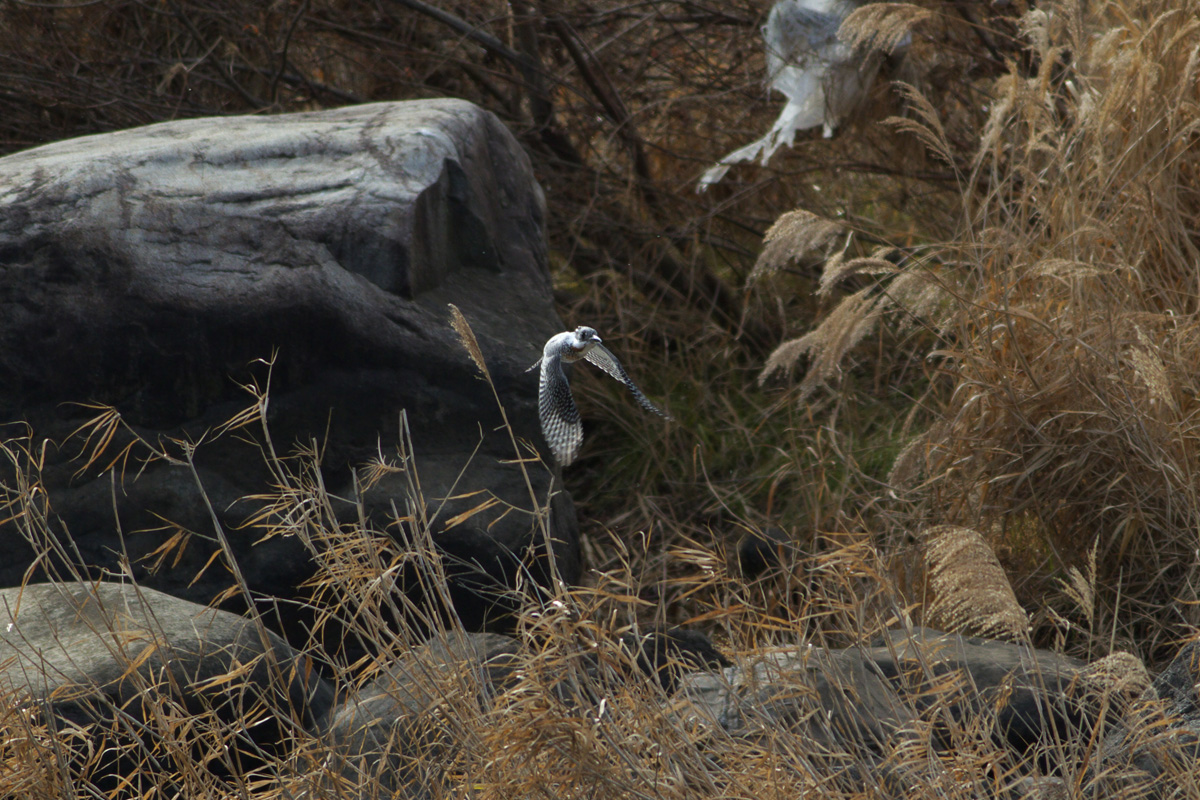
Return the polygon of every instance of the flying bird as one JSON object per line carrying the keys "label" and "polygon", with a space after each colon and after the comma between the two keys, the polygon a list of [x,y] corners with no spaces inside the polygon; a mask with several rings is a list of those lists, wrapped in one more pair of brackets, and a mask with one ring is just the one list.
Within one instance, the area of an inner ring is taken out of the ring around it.
{"label": "flying bird", "polygon": [[526,371],[532,371],[540,366],[539,394],[538,408],[543,434],[560,466],[567,467],[577,457],[583,438],[583,430],[580,415],[563,368],[563,363],[571,364],[583,359],[598,367],[626,386],[642,408],[670,420],[670,417],[651,402],[639,389],[613,354],[601,344],[601,339],[593,328],[581,326],[574,330],[557,334],[547,341],[541,358]]}
{"label": "flying bird", "polygon": [[[700,192],[721,181],[732,165],[760,158],[764,166],[781,146],[792,146],[798,131],[822,126],[824,138],[830,138],[838,126],[866,97],[872,86],[881,63],[881,54],[852,47],[838,37],[839,28],[853,10],[867,4],[862,0],[780,0],[772,8],[762,30],[767,62],[767,85],[785,96],[787,101],[777,120],[763,137],[726,155],[703,175],[697,187]],[[906,36],[895,46],[897,51],[907,48],[912,38]]]}

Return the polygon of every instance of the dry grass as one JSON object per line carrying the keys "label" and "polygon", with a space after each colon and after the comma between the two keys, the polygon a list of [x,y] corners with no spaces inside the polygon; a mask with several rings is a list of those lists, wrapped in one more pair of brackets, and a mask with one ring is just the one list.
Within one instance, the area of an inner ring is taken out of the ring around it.
{"label": "dry grass", "polygon": [[[688,714],[673,714],[657,683],[615,681],[629,662],[616,637],[654,625],[687,623],[708,631],[729,653],[752,654],[803,641],[839,648],[902,622],[930,620],[1013,636],[1098,660],[1085,681],[1149,752],[1166,747],[1169,732],[1140,694],[1143,662],[1159,666],[1200,623],[1200,496],[1196,487],[1200,181],[1200,3],[1145,0],[1003,6],[929,1],[864,8],[847,21],[846,37],[883,50],[911,34],[907,59],[886,65],[874,98],[831,140],[803,139],[768,170],[742,165],[702,197],[691,190],[706,165],[766,129],[777,108],[763,96],[756,30],[766,5],[601,4],[538,27],[526,4],[443,6],[508,46],[539,53],[548,90],[478,42],[412,11],[331,3],[255,5],[245,19],[197,1],[165,15],[141,3],[103,3],[47,12],[20,5],[0,9],[2,91],[27,101],[3,121],[7,147],[178,116],[320,107],[345,101],[457,94],[496,110],[529,148],[552,200],[550,234],[566,318],[599,327],[650,396],[668,398],[677,424],[662,433],[607,382],[579,375],[576,398],[594,435],[567,481],[580,509],[590,573],[586,586],[526,600],[518,681],[493,702],[481,702],[471,676],[419,660],[434,707],[420,741],[453,742],[452,752],[408,751],[409,774],[434,797],[616,797],[993,796],[1044,774],[1036,753],[1022,759],[995,745],[989,715],[946,721],[957,686],[929,670],[912,677],[931,692],[925,712],[881,754],[816,754],[811,739],[781,728],[735,737]],[[407,542],[337,519],[321,484],[316,445],[278,454],[262,424],[265,395],[222,432],[258,435],[275,484],[255,525],[308,543],[321,570],[312,593],[328,629],[370,642],[375,653],[404,655],[418,646],[396,619],[440,629],[439,615],[404,603],[389,581],[406,567],[445,601],[444,573],[415,483],[400,525]],[[371,771],[342,773],[322,743],[299,735],[298,756],[233,778],[180,758],[154,767],[194,796],[368,796],[385,791]],[[0,782],[10,795],[60,797],[66,783],[85,788],[89,753],[71,762],[20,703],[4,703]],[[4,524],[47,552],[70,544],[48,534],[50,506],[36,479],[42,455],[29,436],[4,444],[17,483],[5,487]],[[742,530],[783,526],[796,546],[768,579],[742,582],[733,549]],[[1148,789],[1116,765],[1065,772],[1055,792],[1141,798]],[[162,748],[176,754],[194,736],[232,743],[237,731],[190,722],[163,707]],[[121,428],[112,412],[88,428],[90,468],[135,469],[127,451],[100,453]],[[326,652],[329,670],[349,686],[379,675],[383,660],[353,664]],[[1058,763],[1095,764],[1098,741],[1058,742]],[[1165,774],[1181,797],[1200,797],[1192,766],[1168,760]],[[186,467],[188,446],[145,445],[138,457],[174,458]],[[805,368],[794,390],[754,380]],[[361,471],[363,482],[404,464],[384,460]],[[854,782],[883,764],[894,783]]]}
{"label": "dry grass", "polygon": [[[1187,221],[1200,215],[1200,197],[1193,188],[1198,161],[1200,6],[1103,4],[1089,17],[1074,5],[1027,17],[1028,34],[1043,62],[1036,77],[1003,80],[973,168],[968,246],[958,252],[974,268],[967,310],[951,332],[958,352],[945,361],[954,385],[938,440],[931,442],[931,502],[943,504],[953,519],[980,526],[1025,515],[1052,555],[1043,569],[1061,570],[1078,563],[1096,541],[1101,585],[1121,593],[1123,608],[1106,604],[1106,620],[1156,618],[1172,602],[1195,609],[1200,501],[1196,486],[1197,447],[1195,366],[1199,351],[1195,265],[1200,241]],[[1137,634],[1147,653],[1174,635],[1156,625]],[[1200,622],[1187,612],[1171,624]]]}
{"label": "dry grass", "polygon": [[[920,701],[904,707],[912,719],[900,730],[862,728],[853,694],[833,706],[821,705],[810,681],[817,675],[843,688],[864,680],[841,660],[794,647],[806,642],[833,649],[861,643],[907,620],[910,612],[873,544],[859,535],[829,539],[816,556],[791,552],[774,575],[749,585],[727,569],[724,556],[697,544],[669,552],[680,574],[656,582],[667,604],[687,610],[770,686],[772,707],[792,709],[780,720],[747,706],[734,730],[726,730],[700,708],[639,673],[619,636],[643,631],[654,610],[640,606],[635,595],[655,580],[637,573],[630,547],[613,542],[619,561],[580,588],[527,596],[517,637],[520,649],[487,669],[498,669],[490,690],[480,683],[485,670],[446,657],[462,643],[462,632],[427,619],[434,636],[424,645],[396,623],[404,596],[389,589],[389,578],[405,561],[424,560],[431,589],[445,586],[439,557],[419,519],[406,520],[417,538],[403,547],[359,523],[333,527],[317,513],[285,513],[329,505],[314,467],[319,453],[298,451],[273,465],[283,480],[269,502],[272,534],[302,538],[320,564],[318,600],[323,617],[371,643],[375,656],[349,665],[314,643],[308,652],[338,684],[419,708],[402,726],[381,731],[368,750],[350,754],[296,727],[286,730],[291,752],[274,758],[248,746],[245,725],[186,709],[166,683],[145,685],[140,694],[144,719],[133,733],[125,712],[111,728],[102,703],[94,720],[51,735],[37,708],[16,693],[2,705],[0,791],[22,797],[127,797],[175,794],[198,798],[393,797],[397,791],[420,797],[786,798],[816,792],[845,798],[893,794],[934,798],[977,796],[1045,776],[1046,751],[1013,752],[993,736],[1005,703],[981,704],[960,719],[952,710],[970,696],[970,682],[919,659],[902,678]],[[1147,711],[1136,699],[1146,680],[1137,658],[1117,653],[1080,675],[1084,690],[1104,699],[1106,713],[1129,724],[1151,746],[1170,747],[1133,723]],[[969,577],[935,582],[940,598],[960,593],[978,603],[980,583],[1004,581],[990,553],[968,557],[967,550],[987,550],[974,532],[943,531],[936,541],[970,542],[934,557],[955,561],[945,569]],[[1099,753],[1099,740],[1052,742],[1052,761],[1063,766],[1062,777],[1104,797],[1139,797],[1112,769],[1095,776],[1082,767]],[[29,503],[36,489],[13,487],[4,496],[16,527],[35,541],[45,521]],[[1011,592],[994,610],[976,607],[971,619],[993,629],[1012,621]],[[259,398],[238,417],[242,437],[264,422]],[[1200,797],[1194,774],[1172,775],[1183,797]],[[9,458],[28,458],[28,439],[4,442]],[[106,776],[114,763],[133,779],[123,785]],[[242,667],[210,681],[236,685]],[[230,591],[245,590],[234,566]],[[796,653],[813,653],[805,668]]]}
{"label": "dry grass", "polygon": [[[918,659],[902,680],[916,690],[902,730],[864,726],[853,693],[830,706],[812,688],[815,675],[837,687],[860,686],[864,676],[839,658],[795,647],[839,648],[863,644],[886,629],[907,624],[913,609],[898,591],[877,549],[866,536],[845,534],[826,538],[814,555],[789,550],[773,574],[748,584],[729,568],[727,556],[696,542],[670,547],[673,575],[638,574],[660,557],[627,542],[611,542],[613,557],[581,588],[554,587],[525,596],[514,653],[486,668],[499,670],[490,689],[480,683],[486,670],[446,656],[462,646],[463,634],[395,591],[394,577],[404,565],[419,562],[428,593],[445,597],[445,568],[432,540],[414,476],[401,526],[412,535],[401,543],[362,523],[335,523],[320,477],[317,448],[274,456],[265,417],[266,395],[254,389],[253,403],[219,433],[256,438],[277,479],[275,490],[256,498],[266,510],[249,521],[272,535],[303,540],[318,565],[317,618],[370,645],[371,656],[350,664],[314,640],[307,652],[338,685],[419,709],[402,725],[380,731],[367,749],[348,753],[294,725],[283,732],[291,750],[279,757],[254,748],[245,736],[248,724],[186,709],[168,683],[148,683],[139,691],[141,714],[134,733],[128,713],[103,706],[69,731],[50,734],[39,708],[17,693],[3,706],[4,790],[30,797],[127,797],[177,793],[194,798],[392,797],[398,791],[421,797],[785,798],[818,791],[846,798],[894,793],[931,798],[974,796],[1045,776],[1046,763],[1061,765],[1063,776],[1108,797],[1140,797],[1110,770],[1093,776],[1082,767],[1099,754],[1099,739],[1050,741],[1051,751],[1012,752],[993,735],[1005,703],[979,704],[962,676]],[[747,705],[732,730],[639,671],[620,636],[644,632],[663,606],[687,613],[771,687],[761,708],[789,709],[780,719]],[[934,592],[953,609],[973,602],[967,623],[1023,637],[1023,618],[990,551],[975,532],[947,529],[934,538]],[[1099,662],[1080,679],[1107,711],[1155,748],[1172,747],[1135,724],[1146,711],[1133,696],[1146,679],[1128,655]],[[27,437],[3,442],[5,456],[24,467],[29,480],[6,488],[4,499],[13,527],[39,548],[51,540]],[[140,459],[166,459],[179,442],[135,440],[125,451]],[[223,538],[218,537],[231,572],[230,593],[249,591]],[[79,459],[102,460],[115,437],[94,437]],[[398,621],[413,614],[434,634],[425,644]],[[1200,785],[1185,774],[1173,775],[1184,797],[1200,796]],[[87,431],[120,427],[119,415],[109,409]],[[245,668],[209,680],[210,685],[235,685]],[[658,608],[637,596],[649,588],[661,592]],[[132,780],[121,784],[108,777],[114,764]],[[993,606],[981,604],[981,592],[997,598]],[[972,711],[957,717],[965,699]]]}
{"label": "dry grass", "polygon": [[[906,88],[910,114],[893,124],[920,141],[932,158],[953,166],[962,196],[952,228],[926,228],[925,246],[865,285],[836,255],[824,269],[839,280],[850,274],[852,288],[809,334],[785,344],[767,361],[764,376],[802,356],[810,357],[799,398],[836,381],[866,335],[886,316],[897,332],[915,320],[932,336],[909,339],[912,352],[926,351],[940,391],[927,398],[925,430],[914,435],[894,465],[890,488],[899,494],[879,518],[896,544],[913,528],[948,523],[986,532],[1003,565],[1022,579],[1017,593],[1025,603],[1042,603],[1051,578],[1084,566],[1092,546],[1101,595],[1090,597],[1087,630],[1112,632],[1154,657],[1170,652],[1170,642],[1197,625],[1199,497],[1196,490],[1198,311],[1195,266],[1200,247],[1197,235],[1200,114],[1200,5],[1110,1],[1099,4],[1058,3],[1028,12],[1019,22],[1027,59],[1010,63],[1011,73],[983,83],[987,118],[975,120],[978,146],[962,147],[961,114],[936,93]],[[1042,640],[1054,623],[1039,614]],[[1097,642],[1078,642],[1092,653]]]}

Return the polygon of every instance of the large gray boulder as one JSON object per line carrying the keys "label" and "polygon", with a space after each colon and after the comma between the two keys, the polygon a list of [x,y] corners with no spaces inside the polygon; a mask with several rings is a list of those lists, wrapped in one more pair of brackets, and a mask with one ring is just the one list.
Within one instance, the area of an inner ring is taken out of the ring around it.
{"label": "large gray boulder", "polygon": [[1114,794],[1122,790],[1151,798],[1170,797],[1182,780],[1194,780],[1200,773],[1200,640],[1193,640],[1185,645],[1171,662],[1137,698],[1104,740],[1101,760],[1090,776],[1098,787]]}
{"label": "large gray boulder", "polygon": [[[986,719],[993,741],[1021,755],[1065,741],[1093,728],[1096,721],[1091,695],[1079,684],[1087,663],[1054,652],[1005,641],[968,637],[917,626],[889,631],[861,652],[890,683],[907,698],[919,713],[937,720],[936,710],[946,709],[955,721]],[[941,735],[939,744],[948,748],[954,745],[943,726],[938,725],[934,732]]]}
{"label": "large gray boulder", "polygon": [[448,632],[405,654],[382,670],[381,676],[364,687],[347,692],[333,709],[325,738],[333,762],[327,795],[372,798],[436,797],[433,787],[445,779],[446,766],[452,761],[458,741],[471,735],[466,727],[490,706],[495,697],[514,683],[523,655],[517,640],[499,634]]}
{"label": "large gray boulder", "polygon": [[[451,566],[452,598],[468,627],[483,627],[511,610],[515,602],[499,593],[522,568],[545,580],[546,560],[527,557],[547,539],[533,512],[545,505],[559,573],[569,582],[578,576],[577,527],[569,495],[549,492],[551,471],[537,462],[520,469],[495,400],[449,325],[448,303],[456,303],[472,326],[516,437],[545,451],[536,415],[536,375],[524,374],[547,338],[564,327],[553,309],[543,233],[544,201],[523,150],[496,117],[464,101],[434,100],[368,105],[315,113],[188,120],[55,143],[0,159],[0,420],[10,436],[22,436],[1,469],[0,482],[12,488],[22,451],[38,454],[40,487],[50,504],[46,523],[0,537],[0,585],[16,585],[49,538],[75,541],[48,569],[96,575],[102,570],[130,569],[141,584],[207,603],[233,584],[229,568],[211,568],[190,584],[219,547],[213,521],[220,525],[252,590],[266,598],[305,599],[296,587],[314,575],[312,551],[298,536],[267,536],[279,516],[256,516],[279,490],[280,476],[264,464],[266,437],[257,421],[231,432],[220,425],[254,402],[245,386],[270,387],[264,411],[276,455],[286,458],[297,444],[321,453],[307,480],[320,479],[331,498],[324,521],[412,536],[397,517],[429,515],[435,542]],[[114,405],[129,429],[115,427],[105,455],[80,472],[102,435],[70,434],[100,412],[79,403]],[[138,444],[111,470],[105,469],[136,434],[179,461],[138,462],[148,451]],[[313,621],[292,611],[278,616],[291,637],[301,637]],[[195,534],[166,558],[146,558],[179,531]],[[180,441],[201,442],[188,467]],[[363,471],[380,456],[396,470]]]}
{"label": "large gray boulder", "polygon": [[114,583],[51,583],[0,590],[0,704],[5,710],[5,739],[13,745],[7,778],[50,764],[83,796],[87,787],[134,797],[155,786],[160,792],[191,777],[202,763],[208,780],[243,780],[247,772],[289,755],[297,741],[307,740],[322,731],[334,701],[334,689],[318,676],[309,659],[293,650],[279,637],[244,617],[196,605],[149,589]]}
{"label": "large gray boulder", "polygon": [[676,707],[686,723],[715,727],[735,737],[757,739],[767,744],[780,740],[780,732],[789,731],[801,739],[806,769],[829,776],[845,789],[892,779],[886,756],[910,735],[915,713],[859,649],[833,650],[809,646],[775,649],[717,673],[697,672],[683,676],[678,694],[685,701]]}
{"label": "large gray boulder", "polygon": [[1070,749],[1063,744],[1089,741],[1097,723],[1094,696],[1082,690],[1081,677],[1087,664],[1055,653],[1001,641],[974,639],[918,627],[891,631],[868,646],[835,649],[807,646],[776,649],[718,673],[693,673],[682,678],[677,714],[732,735],[775,741],[783,729],[794,732],[806,743],[803,752],[811,770],[832,776],[846,790],[882,784],[898,795],[932,780],[932,773],[895,756],[897,752],[951,750],[960,745],[951,731],[968,729],[992,740],[998,752],[1009,752],[1013,763],[1057,770],[1064,765],[1050,760]]}
{"label": "large gray boulder", "polygon": [[467,634],[453,630],[377,663],[379,677],[364,686],[347,690],[335,705],[324,739],[329,748],[331,763],[325,795],[362,798],[410,798],[417,800],[444,795],[447,772],[464,741],[476,740],[482,733],[478,727],[501,695],[514,689],[527,700],[533,691],[545,691],[548,707],[570,716],[602,717],[605,700],[640,685],[644,698],[667,698],[665,693],[644,691],[651,681],[670,692],[684,674],[731,665],[706,637],[695,631],[676,629],[588,642],[544,641],[532,648],[516,639],[496,634]]}

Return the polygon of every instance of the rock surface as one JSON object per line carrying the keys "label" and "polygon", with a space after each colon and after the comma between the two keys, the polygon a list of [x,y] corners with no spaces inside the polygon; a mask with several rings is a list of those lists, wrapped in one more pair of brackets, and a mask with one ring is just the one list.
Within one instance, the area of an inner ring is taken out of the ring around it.
{"label": "rock surface", "polygon": [[512,682],[520,650],[517,640],[497,634],[449,634],[445,640],[436,639],[409,653],[385,670],[385,675],[359,690],[349,693],[334,710],[325,740],[337,757],[337,774],[342,793],[346,784],[371,788],[363,795],[395,797],[428,797],[431,785],[444,779],[443,765],[449,761],[455,740],[466,734],[457,718],[464,702],[485,709],[493,697]]}
{"label": "rock surface", "polygon": [[653,682],[669,693],[684,673],[727,667],[730,663],[702,633],[674,628],[639,637],[628,633],[599,648],[566,646],[547,664],[547,652],[532,652],[517,639],[501,635],[449,632],[405,653],[383,667],[383,675],[360,689],[348,691],[334,708],[325,738],[337,760],[336,782],[343,793],[346,785],[360,787],[363,797],[385,796],[421,799],[440,795],[431,788],[445,779],[445,770],[461,741],[480,735],[478,730],[464,730],[463,707],[486,712],[498,696],[518,686],[523,678],[530,680],[519,690],[526,698],[536,685],[573,714],[590,713],[612,693],[633,685],[645,687]]}
{"label": "rock surface", "polygon": [[1095,770],[1095,781],[1110,791],[1136,791],[1142,796],[1169,797],[1180,776],[1200,776],[1200,640],[1194,640],[1183,647],[1166,669],[1158,675],[1133,705],[1132,712],[1105,737],[1100,769]]}
{"label": "rock surface", "polygon": [[[617,726],[631,718],[604,710],[636,698],[638,712],[700,740],[706,751],[719,760],[724,736],[747,739],[844,792],[878,789],[888,796],[906,796],[947,780],[957,758],[984,758],[1004,771],[1004,790],[987,796],[1049,799],[1070,785],[1104,796],[1165,797],[1196,774],[1197,645],[1190,645],[1138,700],[1128,702],[1131,655],[1117,654],[1090,665],[1011,643],[971,639],[924,629],[891,632],[870,646],[782,648],[731,663],[698,632],[677,630],[603,642],[447,632],[418,647],[397,640],[375,663],[374,680],[335,687],[317,674],[309,659],[252,621],[133,585],[101,582],[33,585],[0,591],[0,722],[11,776],[55,774],[116,797],[186,790],[199,763],[203,786],[243,787],[257,775],[303,782],[309,792],[350,797],[438,797],[454,789],[460,749],[489,736],[480,726],[512,724],[511,713],[532,714],[551,730]],[[669,664],[672,683],[651,690]]]}
{"label": "rock surface", "polygon": [[991,718],[993,739],[1022,755],[1038,745],[1049,745],[1090,729],[1095,721],[1087,717],[1087,700],[1075,687],[1086,663],[1044,650],[1002,641],[972,638],[915,626],[911,631],[893,630],[862,652],[898,692],[907,699],[919,713],[926,714],[936,706],[946,706],[956,721],[970,718]]}
{"label": "rock surface", "polygon": [[[528,486],[518,467],[502,463],[515,455],[492,393],[450,327],[447,303],[456,303],[472,326],[515,435],[544,449],[536,414],[536,377],[524,374],[549,336],[563,328],[553,308],[543,235],[544,201],[523,151],[497,118],[462,100],[371,104],[306,114],[186,120],[51,144],[0,159],[0,421],[28,423],[33,435],[14,446],[0,480],[11,488],[22,447],[40,459],[40,487],[52,504],[43,525],[0,537],[0,585],[19,584],[39,545],[69,532],[78,549],[52,566],[60,575],[130,569],[140,583],[206,603],[233,584],[227,569],[211,568],[191,584],[218,548],[213,521],[219,523],[252,590],[265,598],[304,599],[296,589],[315,572],[311,554],[297,537],[264,538],[267,528],[245,523],[268,505],[279,480],[259,451],[266,438],[256,420],[232,434],[220,426],[254,401],[245,386],[270,387],[264,414],[277,455],[288,456],[296,445],[320,449],[319,468],[307,472],[333,495],[332,524],[366,519],[371,529],[397,532],[395,517],[427,509],[438,545],[457,567],[451,593],[468,628],[481,628],[513,606],[489,592],[510,585],[531,543],[545,540],[529,510],[546,503],[559,571],[569,583],[578,577],[577,528],[569,496],[559,491],[549,501],[550,470],[531,463]],[[129,429],[116,428],[105,455],[80,472],[105,432],[71,434],[100,412],[77,403],[113,405]],[[111,474],[104,469],[133,439],[133,431],[178,460],[138,464],[148,451],[137,444]],[[179,531],[195,533],[154,572],[147,557]],[[293,639],[311,622],[290,611],[279,616]],[[403,470],[364,475],[363,467],[380,456]],[[200,442],[189,468],[181,441]],[[21,435],[25,426],[8,425],[6,435]]]}
{"label": "rock surface", "polygon": [[680,711],[686,718],[705,720],[731,735],[772,741],[780,730],[794,732],[805,744],[803,755],[819,773],[831,775],[848,787],[862,784],[869,772],[883,778],[887,751],[909,734],[905,731],[916,716],[862,652],[855,649],[836,651],[812,647],[780,649],[718,673],[695,673],[683,676],[679,694],[689,702]]}
{"label": "rock surface", "polygon": [[687,703],[672,710],[687,720],[700,720],[731,735],[777,741],[783,728],[801,736],[806,767],[833,776],[846,791],[882,785],[901,796],[941,779],[940,766],[927,772],[912,767],[923,759],[897,758],[898,753],[954,752],[976,736],[992,739],[992,757],[1013,765],[1009,797],[1058,798],[1070,783],[1102,796],[1166,797],[1200,770],[1200,643],[1190,643],[1135,702],[1130,695],[1147,677],[1138,658],[1119,652],[1092,664],[1020,644],[971,638],[918,627],[908,631],[894,629],[867,646],[832,650],[814,647],[787,648],[764,654],[717,673],[693,673],[682,677],[679,695]]}
{"label": "rock surface", "polygon": [[690,702],[682,713],[704,720],[735,736],[774,738],[782,727],[798,733],[813,746],[804,752],[820,772],[833,774],[848,791],[879,780],[900,794],[932,779],[929,774],[896,771],[894,753],[915,747],[918,751],[952,748],[941,714],[948,711],[954,720],[991,733],[994,742],[1021,758],[1036,746],[1048,746],[1090,731],[1094,722],[1072,684],[1086,665],[1073,659],[1004,642],[968,638],[917,627],[911,632],[893,631],[872,646],[829,649],[808,646],[779,649],[717,674],[695,673],[682,678],[680,694]]}
{"label": "rock surface", "polygon": [[36,740],[35,728],[45,724],[72,757],[72,775],[105,791],[118,787],[125,776],[166,791],[157,781],[177,768],[171,757],[172,746],[210,748],[195,755],[215,777],[236,777],[260,762],[263,753],[275,758],[287,756],[296,738],[317,733],[333,705],[334,689],[316,674],[308,659],[292,650],[282,639],[238,615],[203,607],[149,589],[114,583],[91,584],[38,584],[0,590],[0,694],[6,707],[28,710],[28,726],[5,726],[5,740]]}

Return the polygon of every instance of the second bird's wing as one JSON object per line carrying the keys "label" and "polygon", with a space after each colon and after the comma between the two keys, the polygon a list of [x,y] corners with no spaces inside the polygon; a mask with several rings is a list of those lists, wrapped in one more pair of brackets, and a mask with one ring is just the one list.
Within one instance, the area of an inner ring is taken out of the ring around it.
{"label": "second bird's wing", "polygon": [[668,415],[652,403],[641,391],[632,380],[615,356],[601,344],[596,344],[585,354],[585,359],[625,385],[630,391],[639,404],[646,410],[668,419],[671,419]]}

